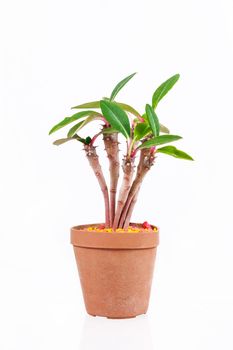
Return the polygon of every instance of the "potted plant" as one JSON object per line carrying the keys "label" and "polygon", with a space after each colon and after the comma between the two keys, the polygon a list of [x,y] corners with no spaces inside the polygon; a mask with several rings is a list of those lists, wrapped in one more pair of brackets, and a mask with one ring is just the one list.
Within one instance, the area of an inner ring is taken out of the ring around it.
{"label": "potted plant", "polygon": [[[154,91],[151,104],[146,104],[144,112],[140,113],[130,105],[115,100],[118,93],[135,74],[134,72],[116,85],[109,98],[99,100],[78,105],[72,108],[80,111],[64,119],[53,127],[48,134],[52,134],[58,130],[75,122],[69,130],[66,137],[55,141],[54,145],[60,145],[70,141],[77,141],[82,146],[87,159],[98,181],[102,193],[105,206],[105,223],[79,225],[71,228],[71,242],[74,248],[86,309],[89,314],[114,318],[123,318],[134,317],[147,311],[148,306],[156,251],[159,241],[159,233],[158,228],[146,222],[142,223],[132,223],[131,218],[143,180],[159,156],[163,154],[186,160],[194,160],[187,154],[169,143],[179,140],[180,136],[170,134],[168,128],[161,124],[156,113],[156,108],[158,104],[179,79],[179,74],[174,75],[163,83]],[[105,151],[109,161],[110,182],[109,187],[106,181],[104,172],[101,167],[95,143],[102,137]],[[92,136],[80,136],[79,132],[88,124],[97,121],[101,122],[101,128]],[[119,135],[125,142],[125,150],[121,164],[119,156]],[[123,178],[118,192],[118,182],[121,169],[123,173]]]}

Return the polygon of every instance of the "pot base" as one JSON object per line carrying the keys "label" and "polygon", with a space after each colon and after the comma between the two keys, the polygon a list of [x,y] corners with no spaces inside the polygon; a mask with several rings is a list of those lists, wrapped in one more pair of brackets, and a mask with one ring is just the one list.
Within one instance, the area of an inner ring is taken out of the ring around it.
{"label": "pot base", "polygon": [[136,316],[129,316],[125,317],[106,317],[109,319],[129,319],[136,318]]}
{"label": "pot base", "polygon": [[[97,316],[99,317],[104,317],[110,319],[126,319],[135,318],[140,315],[136,315],[134,316],[120,317],[116,317],[106,316]],[[88,314],[93,317],[98,317],[96,316],[98,315],[94,315],[89,313]]]}

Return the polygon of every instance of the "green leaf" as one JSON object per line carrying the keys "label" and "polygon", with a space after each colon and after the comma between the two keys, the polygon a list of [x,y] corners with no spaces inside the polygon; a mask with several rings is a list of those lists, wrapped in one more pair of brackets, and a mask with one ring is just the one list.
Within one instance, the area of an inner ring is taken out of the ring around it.
{"label": "green leaf", "polygon": [[134,109],[134,108],[129,105],[124,103],[118,102],[115,101],[116,104],[124,110],[138,117],[141,117],[140,113]]}
{"label": "green leaf", "polygon": [[[114,104],[115,103],[124,110],[138,117],[141,117],[140,113],[131,106],[127,104],[120,102],[118,102],[114,100]],[[110,98],[104,97],[103,96],[103,100],[111,101]]]}
{"label": "green leaf", "polygon": [[130,125],[128,117],[124,110],[120,108],[117,104],[109,101],[102,100],[100,101],[100,105],[102,112],[102,113],[105,118],[111,125],[114,128],[119,132],[123,134],[126,138],[129,138],[130,134]]}
{"label": "green leaf", "polygon": [[58,145],[57,146],[65,143],[72,140],[74,140],[76,139],[71,137],[69,138],[65,138],[59,139],[53,142],[54,145]]}
{"label": "green leaf", "polygon": [[169,134],[170,132],[168,128],[167,127],[160,123],[160,132],[161,132]]}
{"label": "green leaf", "polygon": [[71,137],[77,132],[80,130],[86,125],[91,122],[95,120],[101,120],[99,112],[97,115],[97,113],[88,117],[84,120],[76,124],[68,131],[67,136],[67,137]]}
{"label": "green leaf", "polygon": [[150,128],[148,124],[146,123],[139,123],[135,126],[134,131],[134,137],[135,141],[138,141],[144,137],[150,132]]}
{"label": "green leaf", "polygon": [[[141,117],[140,113],[131,106],[127,104],[120,102],[113,101],[124,110],[138,117]],[[100,101],[93,101],[95,102],[90,102],[73,107],[70,109],[77,109],[94,108],[100,108]]]}
{"label": "green leaf", "polygon": [[152,107],[155,109],[161,99],[168,93],[178,80],[180,76],[179,74],[176,74],[161,84],[156,90],[153,95],[152,100]]}
{"label": "green leaf", "polygon": [[68,131],[67,136],[68,138],[73,136],[80,128],[81,127],[82,127],[84,123],[88,118],[86,118],[86,119],[76,124]]}
{"label": "green leaf", "polygon": [[[160,128],[160,132],[167,133],[169,134],[170,132],[168,128],[162,124],[160,122],[159,126]],[[148,118],[145,112],[141,117],[142,118],[148,123]]]}
{"label": "green leaf", "polygon": [[146,113],[148,120],[149,124],[154,135],[155,136],[159,136],[160,128],[159,121],[157,116],[152,107],[148,104],[146,106]]}
{"label": "green leaf", "polygon": [[93,108],[100,108],[100,101],[92,101],[94,102],[89,102],[75,106],[70,109],[78,109]]}
{"label": "green leaf", "polygon": [[49,131],[49,135],[60,129],[69,124],[77,120],[86,116],[91,115],[97,112],[89,111],[83,111],[75,114],[70,117],[67,117],[62,120],[62,121],[57,124]]}
{"label": "green leaf", "polygon": [[166,147],[159,148],[158,147],[157,152],[166,154],[180,159],[191,160],[193,161],[194,160],[191,156],[186,153],[182,151],[177,149],[176,147],[172,146],[164,146]]}
{"label": "green leaf", "polygon": [[138,148],[140,149],[153,147],[154,146],[163,144],[175,141],[180,139],[183,138],[177,135],[161,135],[146,141],[139,146]]}
{"label": "green leaf", "polygon": [[57,140],[53,142],[53,144],[58,146],[72,140],[76,140],[81,142],[84,143],[85,143],[85,139],[83,139],[77,135],[75,135],[72,137],[62,138]]}
{"label": "green leaf", "polygon": [[126,84],[136,73],[134,73],[130,75],[125,78],[118,83],[113,90],[110,97],[110,101],[113,101],[116,96],[118,93]]}

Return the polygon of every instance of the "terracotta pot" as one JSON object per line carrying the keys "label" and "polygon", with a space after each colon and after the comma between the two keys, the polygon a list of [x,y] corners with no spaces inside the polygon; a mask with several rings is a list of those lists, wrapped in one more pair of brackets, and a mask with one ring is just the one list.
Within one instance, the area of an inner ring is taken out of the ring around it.
{"label": "terracotta pot", "polygon": [[159,236],[158,232],[150,231],[143,231],[135,233],[103,232],[88,231],[87,227],[94,226],[98,226],[99,224],[76,226],[71,229],[71,242],[73,246],[81,283],[87,313],[94,316],[104,316],[110,318],[130,318],[147,312],[149,301],[156,251],[157,246],[159,242]]}

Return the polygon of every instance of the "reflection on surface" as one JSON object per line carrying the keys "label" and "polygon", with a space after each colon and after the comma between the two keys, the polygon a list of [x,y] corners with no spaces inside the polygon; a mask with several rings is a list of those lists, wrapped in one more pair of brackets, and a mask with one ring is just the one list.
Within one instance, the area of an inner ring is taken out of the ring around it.
{"label": "reflection on surface", "polygon": [[113,350],[117,349],[118,350],[153,350],[153,348],[150,330],[150,326],[147,315],[143,315],[130,319],[116,320],[99,317],[86,316],[84,323],[79,350],[96,350],[100,349],[105,350],[109,349]]}

